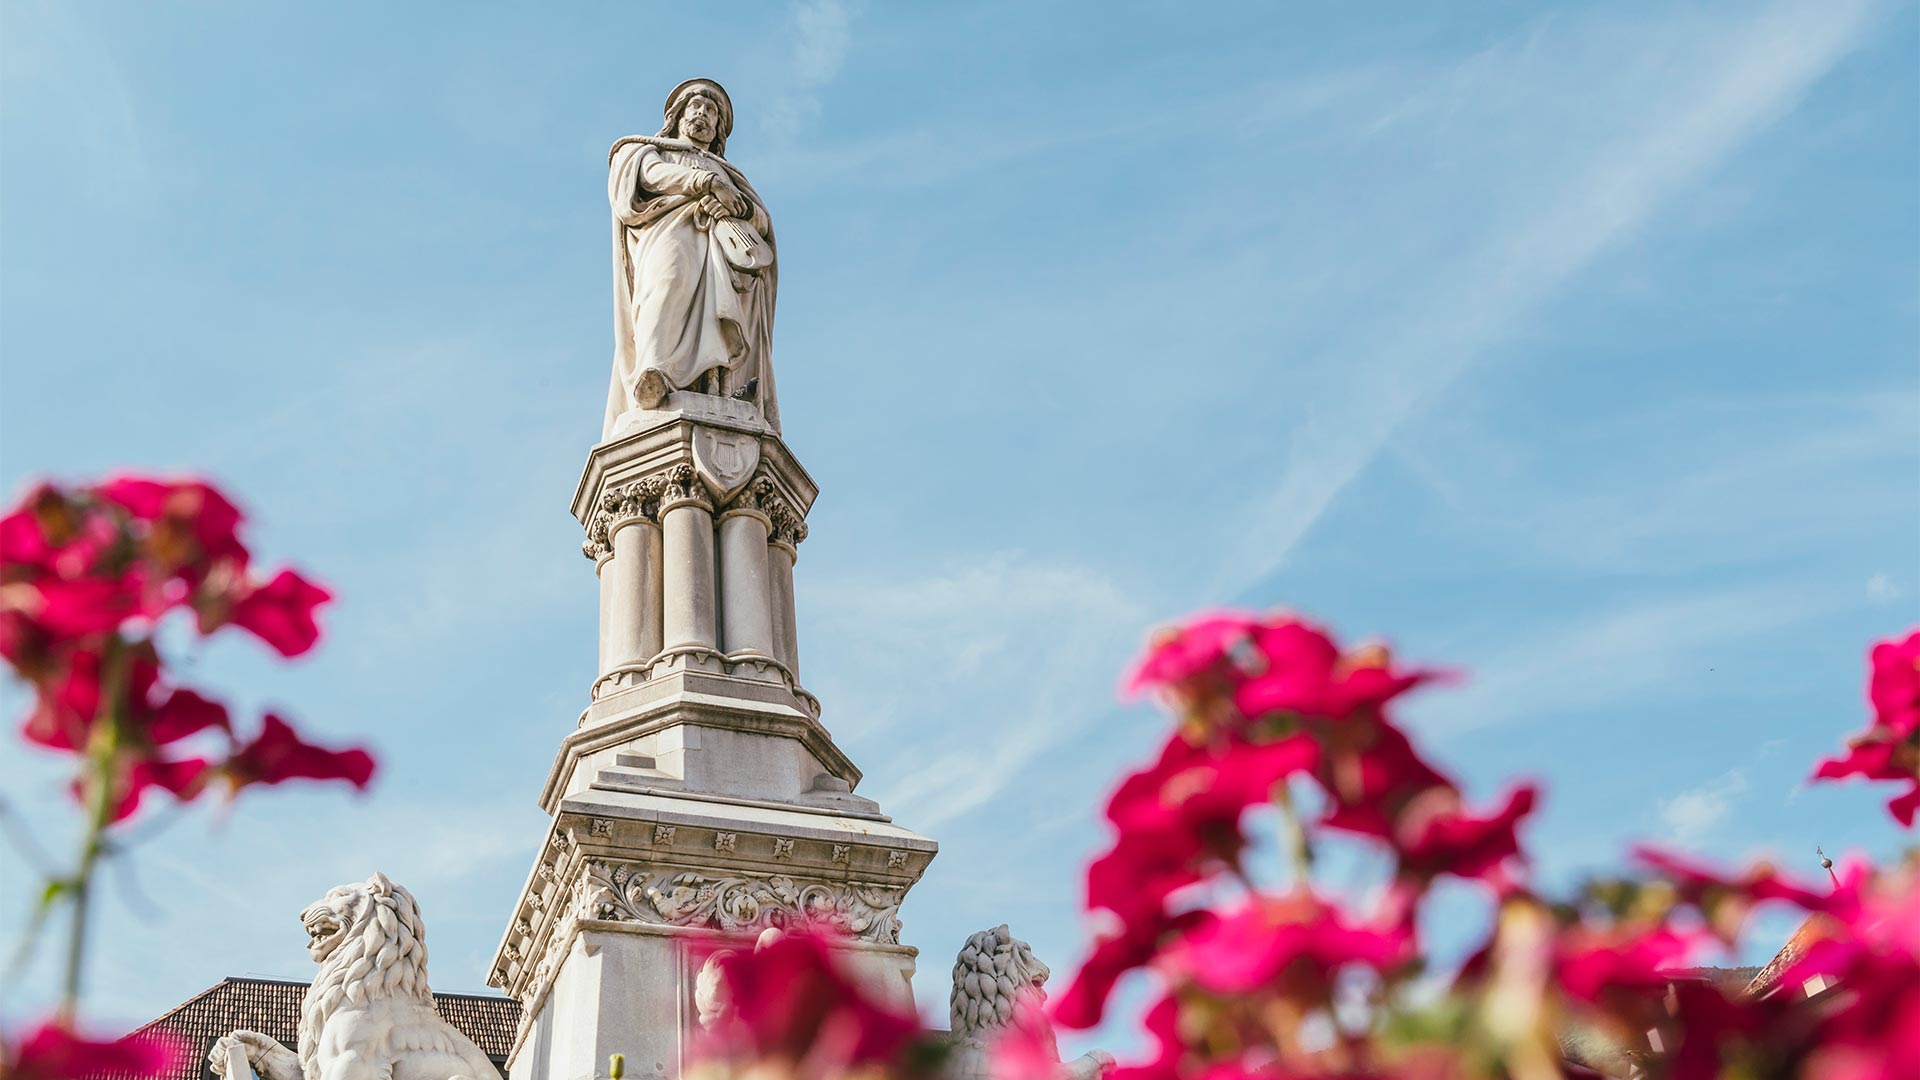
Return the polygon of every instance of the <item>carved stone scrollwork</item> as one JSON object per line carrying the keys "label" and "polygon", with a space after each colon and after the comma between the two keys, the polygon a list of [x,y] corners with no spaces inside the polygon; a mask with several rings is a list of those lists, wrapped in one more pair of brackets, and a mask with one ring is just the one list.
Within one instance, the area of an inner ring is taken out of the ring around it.
{"label": "carved stone scrollwork", "polygon": [[898,944],[901,924],[897,912],[905,891],[901,887],[853,882],[807,882],[783,875],[756,877],[653,870],[643,866],[592,860],[586,866],[593,918],[707,928],[740,933],[758,932],[771,927],[823,925],[858,939],[879,944]]}

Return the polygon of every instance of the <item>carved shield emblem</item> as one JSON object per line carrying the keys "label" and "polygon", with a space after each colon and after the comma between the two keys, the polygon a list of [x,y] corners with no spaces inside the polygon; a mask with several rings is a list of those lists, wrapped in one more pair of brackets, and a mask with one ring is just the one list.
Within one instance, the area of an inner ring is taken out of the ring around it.
{"label": "carved shield emblem", "polygon": [[758,438],[752,435],[701,427],[694,431],[692,441],[692,458],[695,471],[722,502],[729,499],[743,487],[752,476],[760,460],[761,448]]}

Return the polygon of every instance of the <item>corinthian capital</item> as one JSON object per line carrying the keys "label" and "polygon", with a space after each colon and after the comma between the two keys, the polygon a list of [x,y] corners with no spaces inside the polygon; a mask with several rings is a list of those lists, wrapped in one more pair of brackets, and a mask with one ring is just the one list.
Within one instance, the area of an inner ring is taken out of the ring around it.
{"label": "corinthian capital", "polygon": [[711,502],[706,488],[691,465],[683,463],[672,466],[657,477],[662,486],[660,502],[663,511],[678,503],[693,502],[711,511]]}
{"label": "corinthian capital", "polygon": [[659,478],[649,477],[625,485],[608,489],[602,494],[598,510],[586,528],[587,536],[581,550],[586,557],[597,561],[611,553],[611,534],[622,525],[635,520],[642,520],[657,523],[663,484]]}

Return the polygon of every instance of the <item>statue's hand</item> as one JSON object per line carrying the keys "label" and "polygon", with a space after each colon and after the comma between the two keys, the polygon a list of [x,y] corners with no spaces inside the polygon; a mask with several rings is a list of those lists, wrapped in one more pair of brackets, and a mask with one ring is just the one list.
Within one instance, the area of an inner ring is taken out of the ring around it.
{"label": "statue's hand", "polygon": [[251,1067],[264,1080],[301,1080],[302,1071],[297,1055],[271,1038],[261,1033],[247,1030],[237,1030],[218,1039],[209,1053],[209,1063],[216,1076],[225,1077],[230,1049],[237,1046],[243,1050]]}
{"label": "statue's hand", "polygon": [[725,203],[714,195],[702,196],[699,202],[700,208],[710,217],[717,219],[727,218],[735,216]]}
{"label": "statue's hand", "polygon": [[729,183],[716,182],[710,197],[718,202],[726,210],[726,216],[744,219],[750,215],[751,206],[743,195]]}

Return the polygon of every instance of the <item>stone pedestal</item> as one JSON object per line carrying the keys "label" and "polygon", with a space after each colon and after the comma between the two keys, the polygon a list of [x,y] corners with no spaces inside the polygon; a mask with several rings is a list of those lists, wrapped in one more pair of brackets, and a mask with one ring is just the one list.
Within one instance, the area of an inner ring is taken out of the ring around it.
{"label": "stone pedestal", "polygon": [[620,1052],[633,1079],[677,1077],[698,1021],[693,1002],[694,977],[713,948],[748,947],[767,926],[824,925],[844,935],[849,963],[871,989],[909,1007],[916,951],[900,944],[900,904],[938,850],[933,841],[893,824],[874,802],[853,793],[862,776],[821,724],[819,703],[799,685],[793,582],[795,556],[817,488],[752,405],[728,399],[676,392],[658,409],[631,412],[591,454],[573,502],[601,588],[600,670],[576,729],[564,738],[539,799],[553,821],[489,972],[489,981],[523,1002],[523,1019],[509,1063],[511,1080],[589,1080]]}

